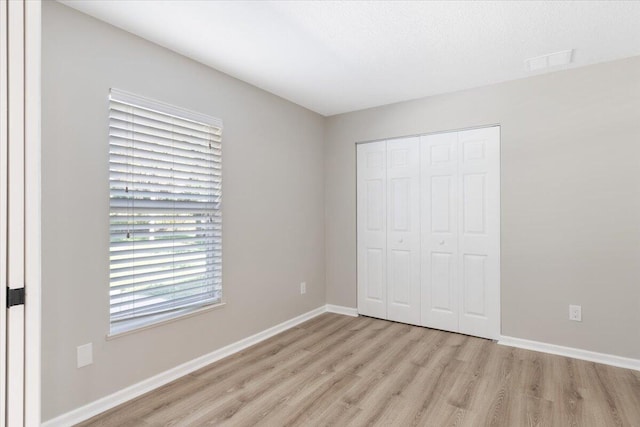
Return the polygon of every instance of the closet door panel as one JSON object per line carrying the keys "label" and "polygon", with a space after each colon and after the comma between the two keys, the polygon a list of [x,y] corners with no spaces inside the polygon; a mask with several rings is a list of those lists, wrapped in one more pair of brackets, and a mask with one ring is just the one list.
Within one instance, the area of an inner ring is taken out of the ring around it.
{"label": "closet door panel", "polygon": [[419,176],[418,137],[387,140],[387,208],[388,216],[387,239],[387,288],[388,292],[387,319],[412,324],[420,324],[420,267]]}
{"label": "closet door panel", "polygon": [[382,318],[386,318],[387,312],[387,203],[386,143],[382,141],[357,145],[357,272],[358,310],[360,314]]}
{"label": "closet door panel", "polygon": [[452,331],[458,331],[458,217],[457,213],[458,205],[457,191],[458,183],[457,175],[458,155],[456,133],[445,133],[420,137],[420,173],[421,177],[420,192],[421,214],[421,287],[422,291],[421,302],[421,324],[425,326]]}
{"label": "closet door panel", "polygon": [[458,132],[459,162],[459,197],[461,208],[459,214],[460,249],[459,254],[460,271],[462,287],[459,302],[461,309],[459,331],[466,334],[489,338],[498,338],[500,329],[499,309],[500,263],[500,213],[499,208],[500,188],[499,127],[487,128]]}

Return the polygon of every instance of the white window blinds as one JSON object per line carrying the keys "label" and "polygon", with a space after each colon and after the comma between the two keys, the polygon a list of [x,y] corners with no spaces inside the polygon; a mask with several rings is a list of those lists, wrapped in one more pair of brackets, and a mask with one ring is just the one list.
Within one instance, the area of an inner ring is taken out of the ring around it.
{"label": "white window blinds", "polygon": [[222,232],[221,203],[222,197],[221,164],[221,145],[222,123],[217,119],[191,112],[112,89],[110,94],[109,125],[110,205],[110,311],[112,330],[117,322],[169,312],[180,313],[184,310],[221,302]]}

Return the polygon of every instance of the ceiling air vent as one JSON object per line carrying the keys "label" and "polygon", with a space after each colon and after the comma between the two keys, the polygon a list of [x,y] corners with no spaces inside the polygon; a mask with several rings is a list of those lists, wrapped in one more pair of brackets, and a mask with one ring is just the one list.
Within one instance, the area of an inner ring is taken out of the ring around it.
{"label": "ceiling air vent", "polygon": [[566,65],[572,62],[573,49],[566,50],[544,55],[531,58],[525,60],[525,63],[529,71],[538,71],[559,66]]}

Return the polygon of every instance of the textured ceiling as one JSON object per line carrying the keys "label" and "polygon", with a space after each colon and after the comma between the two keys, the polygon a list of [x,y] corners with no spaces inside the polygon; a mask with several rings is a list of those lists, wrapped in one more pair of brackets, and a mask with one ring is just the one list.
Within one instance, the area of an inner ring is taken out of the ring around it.
{"label": "textured ceiling", "polygon": [[[575,49],[572,64],[561,68],[571,68],[640,54],[640,2],[595,1],[575,2],[554,1],[496,2],[444,1],[416,2],[277,1],[136,1],[71,0],[63,3],[324,115],[331,115],[380,105],[530,76],[523,60],[528,58],[567,49]],[[560,68],[551,68],[541,72],[551,72]]]}

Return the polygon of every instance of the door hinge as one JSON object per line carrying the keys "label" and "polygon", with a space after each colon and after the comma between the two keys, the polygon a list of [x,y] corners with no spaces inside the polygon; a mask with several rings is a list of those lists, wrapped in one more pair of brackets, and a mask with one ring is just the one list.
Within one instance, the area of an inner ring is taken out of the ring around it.
{"label": "door hinge", "polygon": [[19,305],[25,305],[25,287],[19,288],[11,288],[7,287],[7,308]]}

